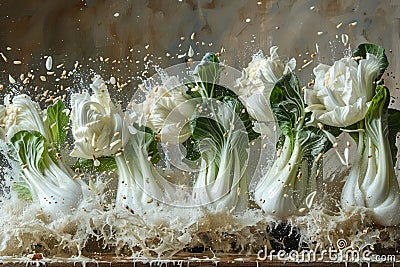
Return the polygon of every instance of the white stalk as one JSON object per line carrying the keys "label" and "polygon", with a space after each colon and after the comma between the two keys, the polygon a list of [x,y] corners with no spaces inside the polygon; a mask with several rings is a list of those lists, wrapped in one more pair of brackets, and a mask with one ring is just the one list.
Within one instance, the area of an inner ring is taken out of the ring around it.
{"label": "white stalk", "polygon": [[400,193],[399,184],[395,175],[390,150],[389,143],[383,129],[381,120],[374,120],[371,125],[367,130],[365,136],[361,133],[359,134],[360,138],[358,152],[361,157],[354,165],[351,170],[344,186],[342,193],[341,204],[344,210],[350,212],[358,207],[365,208],[371,215],[375,222],[381,225],[388,226],[395,225],[400,223]]}
{"label": "white stalk", "polygon": [[[296,194],[296,185],[299,181],[296,180],[298,175],[298,167],[302,156],[301,149],[299,142],[296,140],[294,144],[293,151],[291,151],[290,144],[290,138],[286,136],[281,155],[276,159],[271,168],[261,179],[256,188],[254,193],[255,201],[265,213],[281,218],[286,218],[297,213],[299,203],[296,203],[296,199],[294,195]],[[299,179],[307,179],[307,177],[302,177]]]}
{"label": "white stalk", "polygon": [[119,174],[119,179],[116,203],[118,209],[128,209],[138,214],[156,214],[159,209],[166,204],[172,204],[174,194],[174,190],[170,183],[161,176],[153,165],[148,159],[147,146],[144,142],[144,132],[139,131],[131,135],[129,140],[125,147],[124,153],[120,156],[115,158]]}

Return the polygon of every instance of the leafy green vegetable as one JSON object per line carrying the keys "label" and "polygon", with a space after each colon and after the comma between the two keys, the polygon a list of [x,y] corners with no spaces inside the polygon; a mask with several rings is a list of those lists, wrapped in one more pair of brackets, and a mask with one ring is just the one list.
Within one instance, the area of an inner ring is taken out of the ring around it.
{"label": "leafy green vegetable", "polygon": [[190,123],[193,139],[197,142],[199,151],[201,154],[201,166],[193,190],[193,198],[196,204],[205,205],[210,209],[219,211],[226,210],[242,211],[242,209],[247,208],[247,187],[246,174],[248,155],[248,150],[249,143],[248,136],[245,126],[237,113],[238,100],[231,97],[226,97],[220,101],[211,100],[203,102],[203,109],[207,114],[197,113]]}
{"label": "leafy green vegetable", "polygon": [[148,144],[147,148],[148,156],[151,157],[151,161],[153,164],[157,164],[161,158],[160,154],[159,154],[157,138],[155,133],[153,132],[151,128],[147,127],[145,127],[145,143]]}
{"label": "leafy green vegetable", "polygon": [[400,190],[397,178],[394,171],[392,158],[393,158],[388,137],[389,132],[388,128],[387,113],[387,109],[389,97],[389,92],[387,88],[379,84],[376,89],[376,93],[371,102],[365,118],[365,132],[359,132],[359,141],[357,153],[360,157],[351,169],[348,177],[342,191],[341,205],[345,211],[350,211],[357,207],[367,208],[371,213],[372,217],[376,223],[386,226],[397,225],[400,221]]}
{"label": "leafy green vegetable", "polygon": [[119,179],[116,201],[117,208],[125,210],[128,209],[137,214],[145,214],[150,215],[150,219],[155,218],[159,219],[158,215],[160,206],[164,203],[174,203],[176,196],[173,186],[161,175],[156,167],[149,160],[148,147],[152,141],[149,137],[149,133],[145,132],[143,127],[138,127],[134,122],[132,126],[136,129],[135,133],[130,135],[127,143],[124,148],[122,155],[115,158],[118,171]]}
{"label": "leafy green vegetable", "polygon": [[16,133],[10,140],[11,144],[10,145],[11,154],[10,155],[14,160],[18,161],[23,165],[33,166],[41,172],[46,168],[46,163],[44,159],[47,154],[47,148],[46,143],[45,145],[46,140],[41,133],[34,131],[28,131],[24,130]]}
{"label": "leafy green vegetable", "polygon": [[94,161],[91,159],[87,159],[79,158],[71,168],[74,170],[78,169],[82,172],[91,172],[89,173],[97,172],[102,173],[100,172],[109,171],[117,168],[115,160],[113,157],[100,157],[96,159],[101,163],[97,166],[94,165]]}
{"label": "leafy green vegetable", "polygon": [[383,47],[373,44],[365,43],[367,44],[360,44],[357,48],[353,53],[353,56],[356,57],[366,58],[367,53],[375,55],[379,60],[380,69],[380,73],[377,78],[377,80],[379,80],[388,66],[389,65],[388,60],[385,53],[385,49]]}
{"label": "leafy green vegetable", "polygon": [[311,126],[305,126],[306,115],[305,111],[305,107],[299,83],[294,73],[288,73],[276,82],[270,96],[270,102],[272,109],[282,133],[278,143],[279,153],[272,166],[262,177],[256,187],[254,194],[256,203],[268,214],[284,219],[294,214],[299,213],[299,210],[305,209],[306,199],[310,194],[315,194],[320,191],[320,179],[318,176],[317,170],[320,163],[316,160],[327,147],[327,138],[323,131]]}
{"label": "leafy green vegetable", "polygon": [[270,98],[270,103],[274,114],[276,118],[283,135],[289,136],[293,143],[295,136],[295,132],[302,128],[304,123],[305,117],[305,113],[304,109],[305,107],[299,83],[296,76],[292,73],[288,73],[281,78],[275,85],[271,93]]}
{"label": "leafy green vegetable", "polygon": [[16,191],[18,194],[18,198],[21,199],[27,200],[31,201],[32,200],[32,196],[27,184],[23,181],[19,181],[12,185],[12,190]]}
{"label": "leafy green vegetable", "polygon": [[[218,84],[221,71],[223,70],[223,66],[219,62],[218,57],[212,53],[207,53],[196,67],[193,73],[194,78],[194,82],[187,84],[189,89],[186,93],[195,98],[203,98],[205,108],[210,108],[206,105],[214,106],[209,99],[212,99],[228,105],[237,115],[241,120],[248,134],[249,141],[253,141],[261,135],[254,131],[252,119],[246,109],[246,108],[233,91]],[[190,122],[191,130],[193,134],[193,140],[201,140],[207,137],[218,143],[220,148],[221,148],[223,141],[223,135],[227,130],[212,118],[199,117],[200,113],[199,111],[195,111]],[[195,159],[200,155],[199,150],[199,143],[195,144],[187,142],[184,144],[187,150],[196,149],[192,156],[191,152],[185,157]],[[200,90],[196,91],[189,90],[195,86],[199,86]]]}
{"label": "leafy green vegetable", "polygon": [[53,142],[59,147],[64,144],[67,134],[66,130],[64,129],[68,126],[69,120],[69,118],[64,111],[65,107],[64,103],[60,100],[59,99],[56,103],[48,107],[47,112],[47,114],[49,122],[51,134]]}
{"label": "leafy green vegetable", "polygon": [[214,96],[215,85],[219,82],[220,74],[223,69],[222,65],[221,65],[218,57],[213,53],[209,53],[211,52],[205,54],[200,63],[198,64],[193,72],[193,75],[196,79],[196,84],[203,89],[203,93],[206,93],[205,97],[210,98],[216,97]]}
{"label": "leafy green vegetable", "polygon": [[388,136],[391,150],[393,162],[397,161],[396,160],[397,152],[396,139],[397,135],[400,131],[400,111],[395,109],[388,109],[388,111],[387,120],[389,133]]}
{"label": "leafy green vegetable", "polygon": [[31,199],[39,204],[41,209],[49,216],[54,219],[58,217],[60,213],[67,214],[71,212],[71,209],[76,208],[82,196],[82,186],[79,181],[72,179],[70,171],[60,160],[54,160],[49,154],[47,149],[49,145],[45,137],[40,133],[36,131],[31,131],[23,130],[18,132],[11,137],[9,145],[10,149],[10,158],[18,162],[21,166],[20,175],[21,178],[13,188],[18,192],[20,197],[27,199]]}

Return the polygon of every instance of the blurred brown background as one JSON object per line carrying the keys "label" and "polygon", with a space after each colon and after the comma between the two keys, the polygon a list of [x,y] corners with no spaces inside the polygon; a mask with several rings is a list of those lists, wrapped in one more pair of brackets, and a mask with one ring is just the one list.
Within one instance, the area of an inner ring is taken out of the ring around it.
{"label": "blurred brown background", "polygon": [[[226,50],[223,57],[230,66],[243,67],[249,62],[253,53],[261,48],[267,54],[271,45],[279,45],[281,55],[296,57],[299,67],[311,59],[309,54],[316,53],[316,42],[320,52],[310,65],[302,70],[301,75],[305,84],[311,77],[311,70],[318,62],[331,63],[334,58],[340,58],[344,49],[341,39],[341,34],[347,34],[352,50],[361,42],[373,42],[385,47],[391,64],[385,81],[395,96],[400,82],[396,75],[400,70],[399,56],[400,50],[400,0],[326,0],[322,1],[290,0],[273,1],[241,0],[104,0],[1,0],[0,5],[0,50],[8,59],[7,63],[0,58],[1,82],[8,91],[8,74],[18,77],[22,73],[31,70],[44,72],[44,61],[41,56],[52,55],[55,65],[64,63],[66,69],[72,69],[76,60],[83,63],[82,70],[91,69],[101,74],[118,76],[123,80],[132,80],[127,86],[129,93],[134,91],[138,81],[134,81],[144,68],[144,61],[151,61],[164,67],[183,62],[187,57],[176,57],[186,53],[191,45],[196,53],[193,59],[200,59],[202,54],[207,51],[219,52],[223,46]],[[118,66],[101,62],[100,57],[121,60]],[[21,60],[23,65],[15,65],[11,62],[15,59]],[[191,34],[195,33],[193,41]]]}

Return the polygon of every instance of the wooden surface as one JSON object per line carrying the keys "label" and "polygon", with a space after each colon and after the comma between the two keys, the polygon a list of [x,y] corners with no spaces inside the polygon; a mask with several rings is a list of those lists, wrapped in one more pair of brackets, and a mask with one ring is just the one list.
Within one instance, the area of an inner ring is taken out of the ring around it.
{"label": "wooden surface", "polygon": [[286,262],[275,260],[271,261],[267,260],[263,261],[258,261],[255,256],[239,258],[237,255],[226,255],[222,257],[213,259],[197,257],[198,258],[190,257],[177,257],[167,260],[158,260],[132,259],[120,257],[113,257],[109,256],[105,257],[99,257],[96,259],[83,258],[83,259],[44,259],[40,261],[29,261],[21,259],[16,259],[0,260],[0,267],[37,266],[60,267],[58,266],[82,267],[131,266],[139,267],[144,266],[204,266],[255,266],[259,267],[264,266],[308,266],[312,267],[327,266],[382,266],[400,266],[400,258],[398,255],[395,262],[386,262],[382,263],[374,262],[332,262],[327,260],[315,262]]}

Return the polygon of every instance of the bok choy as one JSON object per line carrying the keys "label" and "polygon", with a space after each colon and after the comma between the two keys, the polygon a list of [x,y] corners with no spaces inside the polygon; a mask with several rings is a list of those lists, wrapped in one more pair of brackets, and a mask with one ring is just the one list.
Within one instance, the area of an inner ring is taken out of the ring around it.
{"label": "bok choy", "polygon": [[[373,44],[361,44],[353,53],[353,57],[346,57],[335,62],[333,66],[329,66],[321,64],[314,69],[316,76],[315,87],[306,90],[306,100],[309,105],[308,110],[312,112],[315,120],[330,126],[334,132],[341,126],[343,131],[348,131],[358,144],[357,149],[357,159],[350,168],[350,172],[343,188],[341,198],[341,205],[344,211],[349,212],[359,208],[365,209],[376,223],[386,226],[400,224],[400,197],[399,182],[395,175],[393,162],[395,153],[394,138],[399,128],[399,120],[390,118],[398,118],[399,112],[387,109],[390,97],[388,89],[382,85],[381,78],[388,65],[384,48]],[[343,163],[348,166],[348,148]],[[388,125],[389,121],[393,124],[389,129]]]}
{"label": "bok choy", "polygon": [[21,167],[20,175],[20,179],[29,191],[32,201],[39,204],[44,213],[53,219],[66,214],[70,214],[72,209],[76,208],[82,199],[82,183],[72,178],[71,171],[58,160],[48,152],[49,146],[47,141],[40,132],[32,131],[27,131],[23,130],[16,133],[10,140],[10,148],[11,152],[10,157],[20,163]]}
{"label": "bok choy", "polygon": [[209,210],[214,211],[242,212],[248,207],[248,193],[247,166],[249,154],[249,143],[260,135],[254,131],[252,121],[247,109],[240,100],[238,95],[229,89],[219,84],[220,73],[224,70],[217,57],[211,53],[207,53],[196,67],[193,73],[195,84],[199,89],[196,93],[188,92],[201,103],[194,113],[190,122],[193,140],[200,156],[201,164],[193,189],[193,200],[196,205],[206,206]]}
{"label": "bok choy", "polygon": [[387,109],[389,97],[389,93],[386,87],[379,85],[376,90],[376,94],[372,100],[365,118],[365,131],[360,131],[358,135],[358,141],[357,154],[360,156],[351,169],[342,192],[341,203],[344,210],[350,211],[358,207],[365,207],[375,222],[381,225],[388,226],[400,223],[400,194],[399,183],[394,171],[392,155],[388,137],[389,134]]}
{"label": "bok choy", "polygon": [[254,130],[258,133],[269,136],[274,134],[269,124],[275,120],[268,102],[272,90],[276,82],[284,75],[294,70],[296,66],[296,60],[293,58],[286,62],[278,55],[278,46],[274,46],[270,48],[270,54],[267,58],[261,51],[253,55],[252,59],[247,68],[243,69],[241,78],[237,80],[236,88],[240,97],[250,115],[255,119],[254,123]]}
{"label": "bok choy", "polygon": [[63,162],[60,147],[65,141],[66,134],[64,129],[68,123],[68,117],[65,113],[65,109],[64,104],[60,101],[49,107],[46,111],[42,111],[37,103],[33,102],[27,95],[21,95],[14,98],[12,103],[7,102],[5,107],[2,107],[2,115],[1,119],[4,123],[2,139],[7,142],[10,149],[9,158],[17,162],[21,167],[19,171],[20,177],[15,180],[15,186],[12,188],[17,191],[20,197],[31,200],[39,205],[46,215],[53,219],[62,214],[69,214],[73,208],[78,206],[82,197],[82,187],[83,183],[72,178],[73,174],[69,167]]}
{"label": "bok choy", "polygon": [[145,127],[139,127],[128,111],[125,122],[128,123],[129,133],[129,137],[122,154],[115,157],[117,167],[119,175],[117,196],[116,199],[116,205],[118,209],[126,209],[134,213],[144,215],[156,215],[158,207],[164,204],[174,204],[173,200],[175,196],[174,192],[174,188],[158,171],[149,158],[150,153],[154,140],[154,135],[146,131]]}
{"label": "bok choy", "polygon": [[71,96],[71,104],[72,108],[71,115],[72,132],[74,139],[74,147],[70,155],[74,157],[89,159],[93,159],[94,164],[98,166],[101,162],[96,158],[101,157],[110,156],[120,150],[123,145],[123,140],[121,139],[123,128],[123,115],[121,110],[114,106],[104,81],[100,76],[96,75],[90,87],[93,91],[93,95],[86,91],[80,93],[76,93]]}
{"label": "bok choy", "polygon": [[248,145],[249,141],[246,129],[236,112],[241,103],[237,100],[229,98],[219,102],[209,101],[202,104],[214,113],[210,116],[199,114],[196,119],[191,121],[191,126],[193,130],[193,137],[197,142],[200,154],[201,152],[201,165],[193,189],[193,198],[196,205],[206,206],[213,211],[221,211],[240,212],[246,209],[248,204],[247,174],[246,170],[248,161]]}
{"label": "bok choy", "polygon": [[314,127],[305,125],[306,113],[300,87],[296,76],[292,73],[288,73],[281,78],[275,85],[270,96],[270,103],[282,133],[278,147],[278,154],[271,168],[262,177],[256,187],[254,194],[254,201],[268,214],[283,219],[295,214],[300,214],[312,206],[312,201],[319,190],[319,180],[321,177],[318,172],[318,159],[325,148],[326,138],[320,130]]}

